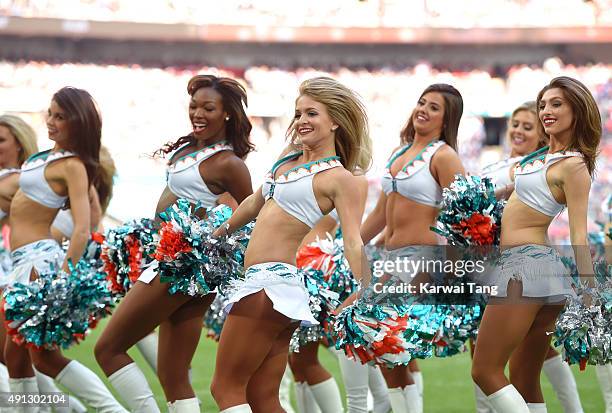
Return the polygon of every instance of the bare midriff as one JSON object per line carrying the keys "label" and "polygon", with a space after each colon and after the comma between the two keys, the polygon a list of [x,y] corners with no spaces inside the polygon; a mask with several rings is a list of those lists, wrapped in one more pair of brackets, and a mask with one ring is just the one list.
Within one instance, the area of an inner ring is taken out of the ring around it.
{"label": "bare midriff", "polygon": [[279,207],[273,199],[269,199],[264,205],[259,214],[245,254],[245,268],[257,264],[269,262],[281,262],[295,265],[297,250],[302,240],[310,231],[310,227],[289,214]]}
{"label": "bare midriff", "polygon": [[502,218],[501,236],[500,243],[502,249],[515,246],[530,244],[547,245],[547,230],[553,218],[542,213],[534,209],[522,202],[514,192],[510,197],[506,206],[505,206]]}
{"label": "bare midriff", "polygon": [[57,214],[58,209],[46,207],[37,202],[30,199],[20,190],[15,195],[11,204],[10,224],[11,230],[10,241],[11,249],[14,250],[28,244],[45,239],[51,239],[50,227]]}
{"label": "bare midriff", "polygon": [[389,251],[411,245],[438,245],[438,240],[436,234],[429,229],[435,225],[435,221],[439,212],[438,208],[418,203],[394,192],[388,195],[386,205],[386,223],[385,246]]}

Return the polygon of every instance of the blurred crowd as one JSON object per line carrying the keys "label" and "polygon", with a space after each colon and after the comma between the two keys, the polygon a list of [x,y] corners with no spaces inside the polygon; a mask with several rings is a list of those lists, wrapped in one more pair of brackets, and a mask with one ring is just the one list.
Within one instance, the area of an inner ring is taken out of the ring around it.
{"label": "blurred crowd", "polygon": [[[485,145],[484,119],[506,117],[522,102],[535,99],[538,91],[554,76],[564,74],[580,79],[588,86],[598,100],[604,124],[603,151],[592,196],[593,211],[597,211],[605,194],[612,185],[612,169],[609,165],[612,158],[612,65],[571,66],[553,57],[539,67],[515,66],[502,75],[496,76],[485,70],[451,71],[437,69],[425,63],[403,69],[382,68],[366,70],[340,68],[332,72],[323,72],[310,68],[290,70],[259,66],[236,73],[217,68],[144,68],[136,66],[108,66],[85,64],[51,64],[44,62],[0,62],[0,113],[11,112],[22,116],[38,129],[41,148],[49,148],[44,119],[51,95],[66,84],[87,89],[98,102],[104,121],[103,142],[110,150],[118,165],[116,194],[108,212],[120,219],[152,215],[155,193],[163,190],[165,159],[152,159],[151,154],[163,144],[190,132],[187,110],[188,98],[186,87],[188,79],[196,73],[210,73],[238,78],[247,88],[249,101],[248,111],[253,123],[252,139],[258,149],[247,158],[255,189],[285,144],[285,133],[293,113],[297,87],[302,80],[321,74],[329,74],[359,92],[367,106],[374,149],[374,164],[368,175],[372,184],[371,194],[374,198],[378,195],[377,185],[388,155],[399,144],[399,133],[423,89],[430,84],[440,82],[451,83],[460,90],[464,98],[465,108],[459,131],[459,151],[467,171],[475,173],[484,165],[502,157],[508,150],[502,129],[498,145]],[[151,202],[138,202],[147,199]]]}
{"label": "blurred crowd", "polygon": [[52,17],[66,19],[141,22],[268,26],[288,26],[292,27],[313,26],[346,27],[454,27],[458,28],[489,27],[549,27],[608,26],[612,24],[612,5],[610,0],[461,0],[312,0],[300,3],[296,12],[296,5],[290,1],[264,0],[225,0],[220,2],[208,0],[148,0],[144,2],[129,0],[0,0],[0,15],[8,15],[28,17]]}

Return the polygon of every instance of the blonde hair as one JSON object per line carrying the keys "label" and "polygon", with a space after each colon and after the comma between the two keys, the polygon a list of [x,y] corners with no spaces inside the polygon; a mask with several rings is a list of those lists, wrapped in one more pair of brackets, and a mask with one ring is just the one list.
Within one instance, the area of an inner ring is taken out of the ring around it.
{"label": "blonde hair", "polygon": [[539,138],[538,143],[536,150],[540,149],[548,144],[549,139],[546,135],[542,133],[543,130],[538,126],[539,120],[537,110],[537,106],[535,101],[526,101],[514,109],[508,121],[507,134],[509,139],[510,126],[512,122],[512,120],[516,115],[516,114],[523,111],[528,112],[534,115],[536,119],[535,128]]}
{"label": "blonde hair", "polygon": [[[299,88],[299,96],[307,96],[324,105],[330,117],[338,126],[335,132],[335,150],[345,168],[352,172],[358,170],[367,171],[372,163],[372,144],[369,134],[367,114],[365,108],[358,95],[353,91],[332,78],[326,77],[317,77],[302,82]],[[292,145],[297,146],[296,141],[297,137],[296,122],[293,121],[287,131],[287,136],[290,136]]]}
{"label": "blonde hair", "polygon": [[0,125],[7,127],[15,138],[21,149],[18,156],[18,162],[20,166],[32,155],[38,152],[37,139],[36,134],[31,126],[19,117],[12,115],[2,115],[0,118]]}
{"label": "blonde hair", "polygon": [[[602,133],[602,125],[601,116],[596,101],[586,86],[578,80],[565,76],[561,76],[553,79],[539,93],[536,100],[538,109],[540,111],[540,103],[544,93],[549,89],[558,88],[562,90],[573,111],[572,134],[571,140],[565,150],[573,150],[582,153],[585,164],[590,175],[592,176],[595,168],[595,161],[598,154],[598,148]],[[543,125],[539,121],[538,127],[543,135],[549,136],[544,133]]]}

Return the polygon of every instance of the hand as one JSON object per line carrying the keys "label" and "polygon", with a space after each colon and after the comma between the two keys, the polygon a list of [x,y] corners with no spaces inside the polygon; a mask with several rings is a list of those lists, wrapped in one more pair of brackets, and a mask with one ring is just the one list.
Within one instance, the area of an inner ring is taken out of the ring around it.
{"label": "hand", "polygon": [[220,238],[220,237],[229,235],[229,232],[230,224],[226,222],[215,230],[212,234],[213,239],[214,238]]}

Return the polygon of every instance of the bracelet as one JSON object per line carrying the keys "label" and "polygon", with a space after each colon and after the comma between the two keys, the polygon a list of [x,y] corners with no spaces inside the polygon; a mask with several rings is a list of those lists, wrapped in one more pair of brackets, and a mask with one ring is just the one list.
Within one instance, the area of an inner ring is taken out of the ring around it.
{"label": "bracelet", "polygon": [[229,228],[230,230],[230,224],[226,222],[223,226],[224,230],[225,228],[225,234],[223,235],[228,236],[230,233]]}

